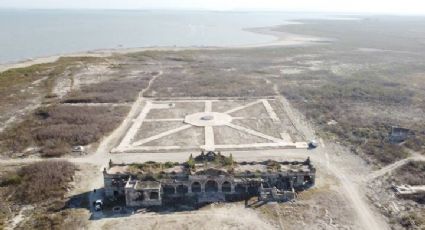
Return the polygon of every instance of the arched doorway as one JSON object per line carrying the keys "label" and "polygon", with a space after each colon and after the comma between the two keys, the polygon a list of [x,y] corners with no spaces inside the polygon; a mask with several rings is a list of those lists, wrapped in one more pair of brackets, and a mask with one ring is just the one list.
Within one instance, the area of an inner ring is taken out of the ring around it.
{"label": "arched doorway", "polygon": [[200,193],[201,191],[201,184],[198,182],[194,182],[193,184],[192,182],[191,189],[193,193]]}
{"label": "arched doorway", "polygon": [[218,183],[216,181],[210,180],[206,182],[205,187],[205,192],[218,192]]}
{"label": "arched doorway", "polygon": [[230,182],[226,181],[224,183],[223,181],[222,188],[222,192],[225,193],[230,193],[231,191],[231,186],[232,186]]}
{"label": "arched doorway", "polygon": [[184,185],[178,185],[176,191],[177,189],[177,193],[180,194],[184,194],[188,193],[188,187]]}

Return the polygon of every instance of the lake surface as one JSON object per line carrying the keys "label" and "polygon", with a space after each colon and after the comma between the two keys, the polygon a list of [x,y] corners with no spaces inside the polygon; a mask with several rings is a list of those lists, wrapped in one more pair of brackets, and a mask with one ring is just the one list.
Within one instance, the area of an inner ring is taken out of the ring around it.
{"label": "lake surface", "polygon": [[156,11],[118,11],[84,10],[0,10],[0,63],[10,63],[32,58],[100,49],[125,48],[133,48],[159,46],[231,46],[252,45],[271,42],[277,39],[272,36],[253,33],[242,30],[245,28],[271,26],[285,24],[288,20],[320,18],[325,18],[325,15],[315,14],[237,12]]}

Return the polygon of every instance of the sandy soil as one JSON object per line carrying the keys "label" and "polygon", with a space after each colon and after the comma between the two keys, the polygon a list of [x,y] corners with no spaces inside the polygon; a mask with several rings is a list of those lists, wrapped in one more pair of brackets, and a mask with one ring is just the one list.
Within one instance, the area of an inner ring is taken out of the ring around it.
{"label": "sandy soil", "polygon": [[276,37],[277,39],[276,41],[269,43],[259,44],[248,46],[246,47],[255,47],[276,46],[290,46],[311,45],[320,43],[324,44],[329,43],[334,40],[330,38],[320,38],[320,37],[301,35],[275,30],[281,26],[277,26],[275,27],[270,27],[250,28],[244,30],[257,33],[270,35]]}
{"label": "sandy soil", "polygon": [[212,205],[198,211],[184,212],[165,214],[153,214],[149,213],[145,214],[136,214],[129,217],[111,219],[105,220],[93,221],[90,226],[90,229],[116,229],[118,225],[120,229],[133,229],[137,228],[150,229],[219,229],[245,229],[249,230],[266,229],[279,229],[274,225],[260,217],[258,213],[251,209],[247,209],[241,204],[226,204],[224,205]]}

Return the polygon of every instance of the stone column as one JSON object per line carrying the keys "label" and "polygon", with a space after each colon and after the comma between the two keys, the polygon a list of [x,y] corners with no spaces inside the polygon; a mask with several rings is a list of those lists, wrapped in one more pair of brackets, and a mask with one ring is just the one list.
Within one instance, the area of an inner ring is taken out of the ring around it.
{"label": "stone column", "polygon": [[218,185],[218,192],[221,193],[222,193],[222,183],[217,183]]}
{"label": "stone column", "polygon": [[146,191],[143,191],[144,199],[145,200],[150,200],[150,193]]}
{"label": "stone column", "polygon": [[231,193],[235,193],[235,186],[232,182],[231,185]]}
{"label": "stone column", "polygon": [[303,184],[304,180],[304,176],[302,175],[298,175],[296,179],[296,185],[298,186]]}
{"label": "stone column", "polygon": [[290,188],[292,189],[294,186],[294,178],[290,179]]}
{"label": "stone column", "polygon": [[205,193],[205,185],[206,181],[205,183],[201,183],[201,192],[204,193]]}
{"label": "stone column", "polygon": [[192,187],[190,183],[188,186],[188,194],[191,194],[192,192]]}

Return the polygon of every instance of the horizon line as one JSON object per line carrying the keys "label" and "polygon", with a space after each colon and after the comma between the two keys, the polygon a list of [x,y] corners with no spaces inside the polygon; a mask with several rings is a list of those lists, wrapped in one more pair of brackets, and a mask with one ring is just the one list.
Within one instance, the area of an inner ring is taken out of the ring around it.
{"label": "horizon line", "polygon": [[45,11],[53,10],[76,10],[99,11],[180,11],[215,12],[235,12],[248,13],[253,12],[276,13],[302,13],[325,14],[364,15],[374,15],[409,16],[425,16],[425,12],[421,13],[399,12],[379,12],[357,11],[336,11],[314,10],[307,10],[271,9],[263,8],[265,9],[253,9],[249,8],[245,9],[242,8],[238,9],[217,9],[195,8],[88,8],[82,7],[56,8],[34,7],[4,7],[0,6],[0,10],[47,10]]}

